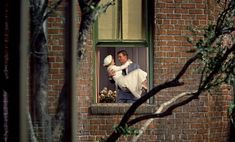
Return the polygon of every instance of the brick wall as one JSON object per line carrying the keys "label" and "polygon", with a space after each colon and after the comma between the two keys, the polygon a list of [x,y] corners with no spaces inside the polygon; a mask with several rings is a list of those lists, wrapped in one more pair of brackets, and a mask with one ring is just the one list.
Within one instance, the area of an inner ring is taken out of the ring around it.
{"label": "brick wall", "polygon": [[[197,0],[159,0],[155,2],[155,36],[154,67],[154,84],[158,84],[170,79],[173,78],[186,61],[193,54],[185,53],[192,47],[187,42],[186,37],[191,33],[187,30],[187,26],[199,27],[203,27],[216,18],[214,12],[218,13],[218,9],[215,8],[213,1]],[[227,116],[227,110],[229,101],[231,101],[230,92],[226,88],[221,88],[222,92],[227,90],[223,95],[211,95],[207,93],[201,95],[199,99],[195,100],[184,106],[177,109],[173,115],[156,121],[157,131],[157,141],[201,141],[222,142],[227,140],[229,128]],[[178,87],[173,89],[168,89],[160,93],[156,98],[156,104],[160,104],[183,91],[192,91],[196,86],[199,80],[195,70],[198,64],[194,64],[192,68],[184,75],[183,80],[186,85],[182,87]]]}
{"label": "brick wall", "polygon": [[231,100],[232,100],[232,96],[226,94],[230,94],[231,92],[231,87],[224,85],[220,87],[222,91],[219,91],[219,94],[215,95],[209,95],[208,98],[208,103],[209,101],[208,107],[209,105],[208,114],[209,115],[208,122],[209,129],[208,132],[208,138],[211,142],[216,141],[228,141],[229,135],[228,131],[229,129],[229,120],[227,112],[228,105],[229,105],[228,101]]}
{"label": "brick wall", "polygon": [[[185,37],[190,34],[186,26],[205,26],[209,21],[215,19],[209,16],[216,8],[209,7],[212,1],[198,0],[155,0],[154,5],[154,43],[154,86],[174,77],[186,61],[193,54],[185,53],[192,47],[187,42]],[[140,141],[152,142],[161,141],[183,141],[188,142],[201,141],[226,141],[226,136],[228,133],[227,108],[228,103],[231,99],[228,94],[232,92],[226,87],[220,89],[223,95],[212,96],[207,93],[201,95],[199,99],[179,108],[170,116],[156,120],[149,126],[149,128],[140,139]],[[95,100],[93,91],[94,87],[95,73],[95,50],[92,44],[91,31],[86,48],[87,50],[85,59],[79,64],[79,68],[77,82],[78,93],[77,97],[78,103],[77,109],[78,115],[78,141],[85,142],[99,140],[102,136],[109,135],[114,125],[119,122],[121,115],[111,113],[113,110],[120,109],[120,106],[108,106],[110,113],[103,114],[99,113],[91,113],[91,106]],[[63,28],[64,24],[63,19],[63,7],[60,7],[57,15],[54,15],[48,19],[49,58],[50,63],[49,86],[49,105],[51,114],[54,113],[57,105],[58,95],[60,93],[63,83],[63,66],[63,56],[64,32]],[[198,76],[192,67],[191,68],[183,78],[185,82],[184,86],[166,90],[161,92],[155,99],[155,104],[158,105],[183,91],[190,91],[196,88],[196,83],[198,80]],[[121,137],[119,141],[129,141],[130,137]],[[197,63],[192,66],[197,68]],[[135,126],[138,128],[141,124]],[[78,25],[79,23],[79,16],[78,18]],[[78,9],[78,15],[80,14]]]}
{"label": "brick wall", "polygon": [[[174,2],[173,0],[159,0],[155,2],[155,36],[154,67],[154,84],[159,84],[174,77],[181,68],[185,62],[193,54],[186,53],[186,51],[190,49],[191,45],[187,42],[186,38],[190,33],[187,29],[188,26],[203,26],[208,23],[207,18],[206,9],[206,1],[202,0],[192,1],[178,0]],[[172,115],[163,119],[157,120],[155,123],[157,127],[157,141],[207,141],[207,132],[208,128],[206,112],[208,107],[207,104],[207,98],[203,94],[199,100],[195,100],[188,104],[182,107],[177,109]],[[195,84],[198,82],[197,75],[193,72],[194,68],[190,68],[190,70],[185,74],[183,78],[185,85],[177,88],[164,90],[163,92],[156,97],[156,103],[160,105],[163,102],[168,100],[172,97],[182,92],[187,91],[191,91],[197,87]]]}
{"label": "brick wall", "polygon": [[64,11],[63,13],[64,7],[60,6],[57,11],[56,14],[54,14],[48,18],[47,26],[48,32],[48,47],[49,73],[48,81],[49,87],[48,85],[49,93],[48,99],[49,107],[49,112],[55,112],[56,107],[58,102],[58,97],[64,82],[64,62],[63,64],[64,56],[64,21],[63,17]]}

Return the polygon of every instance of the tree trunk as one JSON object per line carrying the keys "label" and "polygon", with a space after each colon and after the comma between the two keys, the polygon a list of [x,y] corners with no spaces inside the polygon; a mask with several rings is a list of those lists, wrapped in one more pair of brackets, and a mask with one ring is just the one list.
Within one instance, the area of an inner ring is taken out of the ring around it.
{"label": "tree trunk", "polygon": [[40,131],[40,137],[42,137],[42,141],[49,142],[51,141],[51,122],[50,118],[48,114],[48,69],[49,71],[48,62],[48,56],[47,39],[45,33],[45,21],[43,21],[43,17],[45,14],[45,7],[47,7],[47,1],[45,0],[33,0],[35,1],[30,1],[31,9],[31,38],[32,36],[31,43],[31,82],[31,91],[30,89],[31,95],[31,110],[33,125],[38,127]]}
{"label": "tree trunk", "polygon": [[35,135],[34,129],[32,123],[31,116],[29,112],[28,113],[27,117],[28,115],[27,119],[28,125],[29,129],[28,127],[29,131],[29,140],[27,141],[34,142],[38,142],[38,141]]}
{"label": "tree trunk", "polygon": [[65,124],[65,111],[67,107],[67,103],[66,105],[67,100],[66,89],[66,85],[64,84],[59,96],[59,101],[58,105],[57,112],[54,119],[52,120],[53,124],[52,125],[52,137],[53,141],[58,140],[63,141],[64,137],[63,133]]}
{"label": "tree trunk", "polygon": [[[91,3],[92,0],[91,1],[79,0],[78,1],[79,5],[82,12],[81,11],[82,14],[80,26],[79,30],[77,48],[77,58],[78,56],[77,64],[84,58],[85,54],[85,47],[87,40],[87,36],[89,32],[90,26],[93,25],[99,14],[106,10],[113,2],[112,1],[114,0],[109,0],[111,1],[107,3],[107,5],[102,8],[98,10],[95,10],[91,9],[91,5],[87,3]],[[56,139],[58,136],[61,141],[64,141],[64,137],[63,133],[65,121],[65,110],[67,110],[67,105],[66,103],[68,98],[65,92],[66,88],[66,84],[64,84],[60,94],[59,100],[59,104],[57,109],[57,113],[53,121],[53,122],[57,122],[56,125],[53,125],[53,139]],[[98,5],[99,1],[94,1],[92,2],[94,6]],[[79,71],[79,68],[77,68],[77,71]]]}
{"label": "tree trunk", "polygon": [[50,135],[50,119],[48,113],[48,54],[47,43],[46,38],[44,32],[44,28],[43,28],[38,31],[39,32],[38,36],[35,40],[35,43],[33,47],[31,59],[32,63],[31,65],[32,69],[31,81],[32,85],[31,90],[32,88],[32,93],[31,98],[32,96],[32,108],[33,120],[42,130],[42,136],[45,141],[50,141],[50,136],[47,135]]}
{"label": "tree trunk", "polygon": [[[42,131],[50,135],[50,119],[48,115],[47,94],[48,76],[48,62],[47,57],[48,53],[47,48],[47,43],[44,28],[40,22],[46,17],[44,17],[45,11],[41,10],[41,9],[45,8],[45,3],[48,0],[31,0],[32,5],[37,6],[32,9],[34,15],[31,23],[33,33],[32,37],[32,58],[31,56],[32,64],[32,71],[31,69],[32,77],[32,100],[32,111],[35,117],[33,118],[34,122],[35,120],[42,124],[42,128],[46,128]],[[78,59],[77,64],[84,57],[85,51],[85,47],[88,33],[90,26],[94,23],[97,18],[99,14],[106,10],[108,6],[112,5],[114,0],[110,0],[105,7],[96,10],[92,9],[92,6],[97,6],[100,1],[89,0],[91,1],[83,0],[78,0],[80,8],[82,12],[82,18],[79,31],[78,38]],[[52,128],[53,132],[53,139],[59,136],[62,141],[64,136],[63,134],[65,117],[65,111],[67,110],[67,106],[66,102],[67,98],[67,94],[65,93],[66,87],[65,83],[61,91],[59,99],[59,103],[57,113],[54,119],[55,125],[53,124]],[[35,20],[34,16],[38,16]],[[37,15],[38,13],[43,15]],[[45,130],[49,130],[48,132]]]}

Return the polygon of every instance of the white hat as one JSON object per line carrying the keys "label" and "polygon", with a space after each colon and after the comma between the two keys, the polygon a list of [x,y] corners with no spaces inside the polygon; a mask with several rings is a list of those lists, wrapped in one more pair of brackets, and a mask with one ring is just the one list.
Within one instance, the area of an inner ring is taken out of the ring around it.
{"label": "white hat", "polygon": [[103,66],[105,66],[109,65],[112,61],[112,55],[109,55],[104,58],[104,62]]}

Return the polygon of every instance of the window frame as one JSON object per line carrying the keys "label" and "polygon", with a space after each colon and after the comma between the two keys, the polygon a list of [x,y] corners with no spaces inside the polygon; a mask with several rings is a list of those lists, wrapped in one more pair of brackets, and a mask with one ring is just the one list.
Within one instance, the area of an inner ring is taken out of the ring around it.
{"label": "window frame", "polygon": [[[145,10],[146,8],[145,14],[146,36],[145,40],[98,40],[98,21],[97,19],[93,26],[93,32],[92,36],[93,40],[93,49],[94,57],[95,57],[93,62],[95,66],[94,75],[94,80],[93,85],[94,85],[93,89],[94,99],[94,103],[98,103],[97,100],[97,93],[99,93],[97,90],[97,69],[98,71],[97,63],[101,62],[99,60],[98,62],[96,58],[97,52],[97,48],[102,47],[108,47],[113,46],[110,48],[121,47],[125,47],[136,48],[141,47],[148,48],[147,54],[148,52],[148,57],[147,62],[149,63],[148,74],[148,83],[150,90],[153,86],[153,79],[154,75],[153,64],[154,66],[153,57],[153,31],[154,33],[153,27],[154,1],[152,0],[145,0]],[[149,101],[150,104],[154,104],[154,97],[151,97]]]}

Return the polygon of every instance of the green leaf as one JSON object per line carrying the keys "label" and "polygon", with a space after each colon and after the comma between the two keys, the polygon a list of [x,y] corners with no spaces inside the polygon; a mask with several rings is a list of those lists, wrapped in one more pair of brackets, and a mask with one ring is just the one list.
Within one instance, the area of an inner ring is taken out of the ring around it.
{"label": "green leaf", "polygon": [[230,115],[231,114],[232,114],[234,107],[235,109],[235,104],[233,103],[232,102],[229,106],[228,110]]}

